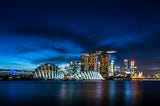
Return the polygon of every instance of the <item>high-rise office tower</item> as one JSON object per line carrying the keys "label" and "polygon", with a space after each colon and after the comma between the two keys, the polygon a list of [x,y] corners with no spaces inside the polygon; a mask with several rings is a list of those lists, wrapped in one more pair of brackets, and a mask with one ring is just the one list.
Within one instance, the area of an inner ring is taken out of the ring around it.
{"label": "high-rise office tower", "polygon": [[112,75],[113,77],[114,71],[114,62],[116,61],[112,60],[110,62],[110,72]]}
{"label": "high-rise office tower", "polygon": [[128,60],[126,59],[124,59],[124,68],[127,69],[128,69]]}
{"label": "high-rise office tower", "polygon": [[131,60],[130,65],[131,63],[131,70],[134,71],[135,64],[135,60]]}
{"label": "high-rise office tower", "polygon": [[116,53],[118,51],[111,50],[107,50],[106,52],[109,56],[108,67],[109,65],[108,70],[108,76],[111,77],[109,76],[114,76],[114,61],[115,63],[114,59],[111,58],[111,54]]}
{"label": "high-rise office tower", "polygon": [[124,64],[123,69],[123,73],[126,74],[131,74],[131,72],[129,68],[128,67],[128,60],[126,59],[124,59],[124,63],[123,66]]}

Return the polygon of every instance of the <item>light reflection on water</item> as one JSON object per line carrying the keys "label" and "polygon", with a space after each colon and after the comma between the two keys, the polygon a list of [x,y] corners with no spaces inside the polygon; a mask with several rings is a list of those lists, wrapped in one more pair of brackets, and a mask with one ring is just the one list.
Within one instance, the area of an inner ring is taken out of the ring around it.
{"label": "light reflection on water", "polygon": [[132,86],[133,86],[135,85],[129,82],[126,82],[125,84],[125,88],[124,88],[125,90],[124,94],[125,100],[124,98],[125,102],[125,106],[129,106],[131,104],[128,104],[132,102],[131,101],[133,94],[133,92],[134,88],[132,91]]}
{"label": "light reflection on water", "polygon": [[116,101],[114,101],[115,99],[116,93],[115,95],[116,91],[115,84],[115,81],[111,81],[110,83],[109,90],[109,102],[110,104],[108,105],[113,106],[115,104],[112,104]]}
{"label": "light reflection on water", "polygon": [[[65,106],[79,106],[86,105],[91,106],[89,105],[98,106],[102,105],[113,106],[117,105],[122,106],[139,106],[143,104],[150,103],[149,101],[151,100],[154,102],[158,102],[158,99],[160,92],[158,92],[160,88],[160,82],[150,82],[128,81],[25,81],[13,81],[9,82],[5,81],[4,82],[0,82],[0,104],[3,104],[3,106],[8,105],[12,106],[21,104],[21,106],[25,105],[28,106],[35,106],[39,105],[46,106],[50,104],[54,105]],[[147,96],[151,94],[152,93],[149,92],[152,92],[153,96]],[[153,87],[156,86],[156,88]],[[153,85],[155,86],[150,86]],[[153,91],[150,90],[152,89]]]}

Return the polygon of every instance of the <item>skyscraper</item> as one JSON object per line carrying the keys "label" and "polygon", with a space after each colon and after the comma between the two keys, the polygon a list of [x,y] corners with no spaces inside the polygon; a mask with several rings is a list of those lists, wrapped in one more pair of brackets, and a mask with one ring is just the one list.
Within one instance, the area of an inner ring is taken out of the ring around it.
{"label": "skyscraper", "polygon": [[108,65],[109,61],[109,54],[103,53],[100,55],[100,72],[103,78],[107,78],[108,76],[108,71],[109,63]]}
{"label": "skyscraper", "polygon": [[89,70],[92,70],[97,71],[97,64],[98,66],[97,58],[97,54],[95,53],[91,53],[89,56]]}
{"label": "skyscraper", "polygon": [[128,60],[126,59],[124,59],[124,68],[127,69],[128,69]]}
{"label": "skyscraper", "polygon": [[81,71],[85,71],[88,70],[89,67],[88,62],[89,58],[89,54],[83,54],[81,57]]}
{"label": "skyscraper", "polygon": [[116,61],[112,60],[110,62],[110,71],[112,77],[114,73],[114,62]]}
{"label": "skyscraper", "polygon": [[129,68],[128,67],[128,61],[129,60],[125,59],[124,60],[123,66],[124,64],[123,69],[123,73],[127,75],[131,74],[131,72]]}
{"label": "skyscraper", "polygon": [[[113,76],[114,74],[114,60],[111,60],[110,62],[110,55],[111,53],[115,53],[117,51],[96,51],[96,53],[86,54],[82,55],[81,58],[81,71],[91,70],[94,71],[100,71],[101,74],[103,78],[107,78],[109,76]],[[99,58],[100,56],[100,60]]]}
{"label": "skyscraper", "polygon": [[131,70],[134,71],[135,64],[135,60],[131,60],[130,65],[131,63]]}
{"label": "skyscraper", "polygon": [[111,54],[116,53],[118,51],[111,50],[107,50],[106,53],[107,53],[109,58],[108,63],[108,76],[111,77],[109,76],[114,76],[114,61],[115,63],[114,59],[111,58]]}

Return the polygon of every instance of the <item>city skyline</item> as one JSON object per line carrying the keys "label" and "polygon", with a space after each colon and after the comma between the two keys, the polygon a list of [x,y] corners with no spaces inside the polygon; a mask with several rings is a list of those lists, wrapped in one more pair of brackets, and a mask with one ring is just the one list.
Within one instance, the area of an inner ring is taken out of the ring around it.
{"label": "city skyline", "polygon": [[0,19],[0,64],[0,68],[30,69],[34,69],[40,64],[50,61],[61,64],[64,64],[74,60],[79,62],[81,54],[86,53],[90,53],[99,50],[117,50],[116,56],[118,63],[123,64],[123,59],[129,59],[127,60],[135,59],[136,63],[139,67],[141,71],[152,71],[154,72],[159,71],[160,67],[159,65],[160,59],[159,55],[160,51],[159,47],[160,47],[159,41],[160,39],[159,32],[160,22],[159,20],[160,16],[159,12],[160,10],[159,3],[154,0],[151,2],[140,0],[129,1],[127,0],[121,1],[115,0],[111,1],[97,0],[87,1],[83,0],[79,1],[73,1],[69,0],[68,2],[62,1],[50,1],[46,2],[26,1],[14,0],[16,1],[8,0],[2,1],[0,3],[1,14]]}

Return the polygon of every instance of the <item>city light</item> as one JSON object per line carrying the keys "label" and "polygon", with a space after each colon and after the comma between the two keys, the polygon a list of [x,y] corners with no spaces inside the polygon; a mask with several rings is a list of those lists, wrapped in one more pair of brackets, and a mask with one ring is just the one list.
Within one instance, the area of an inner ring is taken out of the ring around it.
{"label": "city light", "polygon": [[[27,75],[30,75],[30,77],[26,76],[26,75],[26,71],[23,70],[19,71],[12,69],[10,71],[10,75],[8,75],[8,79],[10,79],[10,80],[14,78],[19,79],[25,79],[44,80],[111,80],[109,79],[116,80],[118,79],[123,80],[128,80],[149,79],[153,78],[160,79],[160,74],[156,73],[152,76],[148,75],[149,76],[144,76],[143,72],[138,70],[140,69],[139,68],[136,63],[134,59],[126,59],[126,58],[122,60],[123,65],[121,67],[120,62],[117,62],[116,56],[113,56],[113,54],[117,53],[117,51],[109,50],[101,50],[91,53],[85,53],[80,56],[80,61],[74,61],[74,60],[64,64],[54,64],[50,62],[51,63],[44,63],[40,65],[30,73],[28,74]],[[130,65],[129,63],[130,60]],[[25,75],[25,78],[22,77],[24,77]]]}

